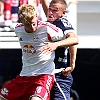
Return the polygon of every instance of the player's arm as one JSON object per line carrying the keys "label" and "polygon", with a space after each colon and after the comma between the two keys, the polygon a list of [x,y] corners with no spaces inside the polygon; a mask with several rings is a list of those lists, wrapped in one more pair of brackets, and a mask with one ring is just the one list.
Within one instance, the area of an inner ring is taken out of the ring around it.
{"label": "player's arm", "polygon": [[60,47],[69,47],[75,45],[77,45],[79,42],[78,36],[74,33],[73,32],[67,33],[66,37],[67,38],[60,41],[54,42],[47,42],[47,45],[42,48],[41,50],[46,52],[49,51],[53,51]]}
{"label": "player's arm", "polygon": [[58,48],[59,47],[64,47],[68,46],[69,48],[70,59],[70,63],[69,67],[67,66],[62,72],[62,73],[64,76],[68,76],[74,69],[75,68],[75,64],[77,52],[77,48],[76,44],[80,43],[79,42],[78,36],[73,32],[70,32],[66,34],[66,39],[63,40],[58,42],[59,44]]}
{"label": "player's arm", "polygon": [[53,43],[48,42],[47,44],[48,45],[43,47],[43,51],[47,52],[45,53],[50,52],[57,49],[59,47],[69,47],[70,60],[70,64],[68,68],[67,66],[62,72],[62,73],[64,76],[68,76],[74,69],[75,68],[75,64],[77,52],[77,47],[78,46],[74,45],[79,43],[79,40],[76,34],[72,32],[68,33],[67,33],[66,37],[68,37],[66,39],[56,42],[51,42]]}
{"label": "player's arm", "polygon": [[59,47],[68,47],[73,45],[77,45],[79,42],[78,36],[74,33],[72,32],[70,32],[66,34],[66,39],[65,39],[61,41],[55,42],[58,48]]}
{"label": "player's arm", "polygon": [[77,46],[75,44],[74,46],[70,46],[69,49],[70,59],[70,63],[69,67],[66,67],[62,72],[62,73],[64,76],[68,76],[74,69],[75,68],[75,64],[77,52]]}
{"label": "player's arm", "polygon": [[[66,36],[67,38],[65,39],[65,42],[67,42],[68,44],[67,39],[70,43],[69,43],[70,64],[69,67],[68,66],[62,71],[62,73],[64,76],[68,76],[74,70],[75,67],[76,55],[77,55],[77,46],[75,45],[75,43],[78,44],[79,43],[79,40],[76,34],[72,32],[72,33],[67,33],[67,35]],[[63,44],[62,46],[64,46]],[[76,41],[76,42],[75,42]],[[66,44],[66,43],[65,43]]]}
{"label": "player's arm", "polygon": [[33,0],[33,4],[36,8],[38,5],[38,0]]}
{"label": "player's arm", "polygon": [[42,6],[46,16],[47,16],[47,12],[49,8],[49,4],[48,0],[41,0]]}
{"label": "player's arm", "polygon": [[68,66],[72,67],[72,72],[74,70],[75,66],[76,57],[77,53],[77,46],[75,44],[74,46],[70,46],[69,48],[70,58],[70,65]]}

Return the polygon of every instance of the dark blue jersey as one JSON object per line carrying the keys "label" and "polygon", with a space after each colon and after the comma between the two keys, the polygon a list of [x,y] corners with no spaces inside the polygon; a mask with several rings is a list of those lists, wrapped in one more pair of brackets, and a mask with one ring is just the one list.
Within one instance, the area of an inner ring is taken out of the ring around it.
{"label": "dark blue jersey", "polygon": [[[55,61],[54,59],[56,69],[63,68],[67,67],[67,48],[63,47],[61,48],[57,48],[55,51]],[[74,30],[72,26],[66,18],[67,17],[64,17],[60,18],[57,20],[53,22],[53,24],[62,29],[62,30],[65,35],[69,32],[73,32]]]}

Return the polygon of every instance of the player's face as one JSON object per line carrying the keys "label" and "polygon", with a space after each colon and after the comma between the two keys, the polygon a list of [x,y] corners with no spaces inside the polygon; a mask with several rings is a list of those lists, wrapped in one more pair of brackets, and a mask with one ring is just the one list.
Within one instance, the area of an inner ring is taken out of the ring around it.
{"label": "player's face", "polygon": [[24,23],[25,30],[30,33],[33,32],[35,32],[37,29],[37,19],[38,19],[36,15],[34,18],[30,19],[26,19],[27,23]]}
{"label": "player's face", "polygon": [[64,15],[66,11],[64,10],[63,9],[63,5],[59,3],[51,3],[48,10],[48,14],[47,17],[48,21],[52,23],[54,21],[58,19]]}

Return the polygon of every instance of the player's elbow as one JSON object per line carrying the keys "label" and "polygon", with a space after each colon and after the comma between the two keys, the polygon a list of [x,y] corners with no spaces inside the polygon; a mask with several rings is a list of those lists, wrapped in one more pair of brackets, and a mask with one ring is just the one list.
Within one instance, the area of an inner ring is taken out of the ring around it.
{"label": "player's elbow", "polygon": [[77,44],[79,44],[79,38],[77,36],[76,43]]}
{"label": "player's elbow", "polygon": [[78,45],[79,43],[79,38],[77,37],[75,38],[74,39],[74,45]]}

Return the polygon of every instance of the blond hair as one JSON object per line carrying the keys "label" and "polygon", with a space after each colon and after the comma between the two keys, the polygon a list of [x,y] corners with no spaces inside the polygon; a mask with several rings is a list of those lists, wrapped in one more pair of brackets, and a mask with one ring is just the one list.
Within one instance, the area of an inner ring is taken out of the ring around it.
{"label": "blond hair", "polygon": [[31,5],[27,4],[24,4],[19,7],[18,15],[20,22],[24,23],[28,23],[27,19],[33,18],[33,17],[37,15],[37,12],[35,7]]}

